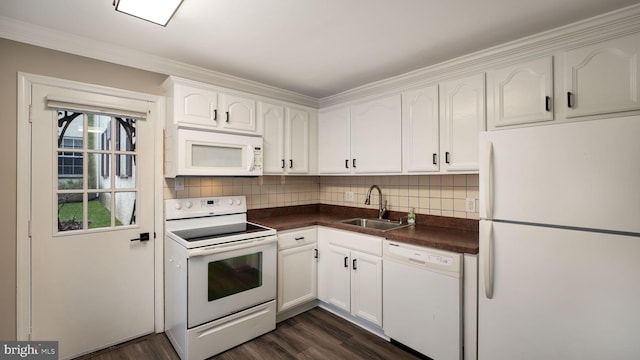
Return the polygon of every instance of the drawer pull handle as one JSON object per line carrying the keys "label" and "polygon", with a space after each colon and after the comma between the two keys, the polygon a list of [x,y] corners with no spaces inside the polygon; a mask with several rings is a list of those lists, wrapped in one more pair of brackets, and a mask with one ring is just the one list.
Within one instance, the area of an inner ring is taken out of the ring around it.
{"label": "drawer pull handle", "polygon": [[296,241],[303,240],[306,238],[303,236],[301,237],[296,237],[295,239]]}

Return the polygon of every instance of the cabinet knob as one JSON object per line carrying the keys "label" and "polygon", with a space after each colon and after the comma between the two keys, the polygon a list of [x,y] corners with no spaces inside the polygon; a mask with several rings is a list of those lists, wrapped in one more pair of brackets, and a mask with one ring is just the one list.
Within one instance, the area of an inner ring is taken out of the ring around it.
{"label": "cabinet knob", "polygon": [[433,165],[437,165],[437,153],[433,153],[432,162],[433,160]]}
{"label": "cabinet knob", "polygon": [[573,108],[573,96],[572,92],[567,92],[567,105],[569,108]]}
{"label": "cabinet knob", "polygon": [[347,158],[345,161],[345,168],[348,169],[349,169],[349,161]]}
{"label": "cabinet knob", "polygon": [[293,168],[293,161],[294,160],[290,159],[290,166],[289,167],[290,169]]}
{"label": "cabinet knob", "polygon": [[229,123],[230,119],[230,114],[228,110],[226,113],[226,122]]}
{"label": "cabinet knob", "polygon": [[344,257],[344,267],[347,268],[349,267],[348,262],[348,257]]}
{"label": "cabinet knob", "polygon": [[445,152],[445,160],[446,164],[450,164],[450,152]]}

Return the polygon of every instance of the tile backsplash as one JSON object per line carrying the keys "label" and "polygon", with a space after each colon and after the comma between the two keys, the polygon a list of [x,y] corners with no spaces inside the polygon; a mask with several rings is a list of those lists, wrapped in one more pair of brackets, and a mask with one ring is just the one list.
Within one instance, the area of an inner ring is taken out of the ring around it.
{"label": "tile backsplash", "polygon": [[[366,193],[371,185],[376,184],[382,189],[383,201],[388,200],[387,210],[407,212],[413,207],[417,213],[461,218],[478,219],[477,207],[479,190],[478,175],[426,175],[422,176],[268,176],[254,178],[208,177],[186,177],[184,190],[174,190],[174,179],[164,179],[164,199],[179,198],[236,195],[246,195],[248,209],[255,209],[321,203],[326,204],[378,209],[378,194],[374,190],[372,194],[371,205],[364,205]],[[476,211],[466,212],[465,198],[474,198]],[[353,201],[345,201],[347,192],[353,192]]]}

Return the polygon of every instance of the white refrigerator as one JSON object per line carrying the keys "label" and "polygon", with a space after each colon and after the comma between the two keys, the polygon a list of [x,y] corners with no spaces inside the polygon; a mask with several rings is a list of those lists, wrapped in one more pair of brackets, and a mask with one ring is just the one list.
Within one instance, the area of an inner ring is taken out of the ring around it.
{"label": "white refrigerator", "polygon": [[478,303],[478,360],[570,359],[583,360],[640,360],[640,115],[481,133],[480,141],[480,237]]}

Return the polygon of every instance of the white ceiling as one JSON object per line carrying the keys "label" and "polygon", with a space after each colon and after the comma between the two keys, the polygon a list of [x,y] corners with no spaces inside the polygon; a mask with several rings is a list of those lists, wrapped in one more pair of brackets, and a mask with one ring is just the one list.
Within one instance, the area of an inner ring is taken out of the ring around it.
{"label": "white ceiling", "polygon": [[366,84],[421,68],[473,52],[634,4],[637,0],[185,0],[167,27],[162,27],[115,11],[111,0],[1,0],[0,16],[107,43],[258,82],[320,99]]}

